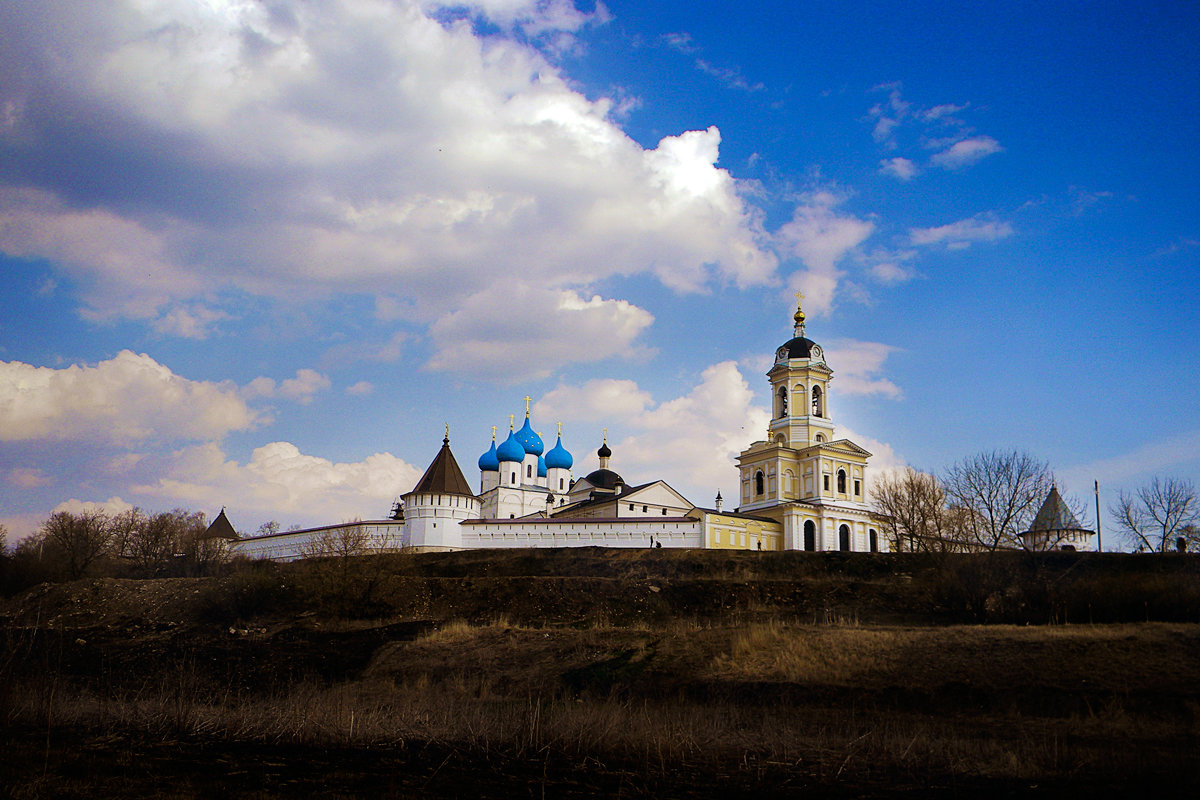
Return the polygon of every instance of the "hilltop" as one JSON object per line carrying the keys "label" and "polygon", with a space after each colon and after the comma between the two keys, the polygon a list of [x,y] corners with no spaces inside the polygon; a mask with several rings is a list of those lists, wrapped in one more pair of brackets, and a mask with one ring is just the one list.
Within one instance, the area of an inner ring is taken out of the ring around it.
{"label": "hilltop", "polygon": [[[1192,557],[1000,554],[994,557],[585,549],[396,555],[251,566],[220,578],[80,581],[36,587],[0,605],[5,637],[2,705],[17,789],[155,797],[155,778],[120,767],[122,757],[146,758],[173,780],[175,797],[229,790],[229,768],[208,767],[198,753],[243,770],[250,753],[282,767],[249,780],[261,797],[290,796],[316,789],[336,761],[348,792],[511,795],[539,782],[555,794],[627,793],[784,795],[802,785],[830,794],[991,793],[1085,784],[1100,794],[1149,783],[1168,793],[1197,785],[1200,714],[1200,561]],[[59,765],[38,779],[30,763]]]}

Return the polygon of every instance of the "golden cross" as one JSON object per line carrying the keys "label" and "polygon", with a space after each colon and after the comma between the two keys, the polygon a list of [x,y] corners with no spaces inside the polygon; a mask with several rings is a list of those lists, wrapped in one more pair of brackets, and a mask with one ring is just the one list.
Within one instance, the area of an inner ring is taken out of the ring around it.
{"label": "golden cross", "polygon": [[496,437],[497,426],[491,426],[492,436],[493,442],[495,441]]}
{"label": "golden cross", "polygon": [[607,430],[605,427],[603,430],[602,428],[603,436],[603,443],[606,444],[607,436]]}
{"label": "golden cross", "polygon": [[514,422],[515,416],[514,414],[510,414],[510,431],[513,430],[514,426]]}
{"label": "golden cross", "polygon": [[448,440],[449,432],[449,426],[447,421],[445,424],[445,435]]}
{"label": "golden cross", "polygon": [[798,306],[799,308],[802,304],[802,300],[804,299],[804,295],[802,291],[798,291],[793,295],[796,297]]}
{"label": "golden cross", "polygon": [[560,421],[558,422],[557,423],[557,433],[559,437],[561,437],[562,427],[562,422]]}
{"label": "golden cross", "polygon": [[525,405],[525,413],[528,418],[530,411],[530,403],[532,398],[528,395],[524,397]]}

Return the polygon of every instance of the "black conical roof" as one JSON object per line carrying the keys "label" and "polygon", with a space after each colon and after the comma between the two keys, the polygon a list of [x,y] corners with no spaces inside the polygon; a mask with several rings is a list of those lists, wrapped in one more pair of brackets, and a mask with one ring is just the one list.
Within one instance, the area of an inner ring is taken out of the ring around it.
{"label": "black conical roof", "polygon": [[208,527],[201,538],[206,539],[220,538],[221,539],[238,540],[239,537],[232,525],[226,517],[224,507],[218,515]]}
{"label": "black conical roof", "polygon": [[475,496],[449,447],[449,439],[445,438],[442,447],[411,493],[450,494],[454,495]]}

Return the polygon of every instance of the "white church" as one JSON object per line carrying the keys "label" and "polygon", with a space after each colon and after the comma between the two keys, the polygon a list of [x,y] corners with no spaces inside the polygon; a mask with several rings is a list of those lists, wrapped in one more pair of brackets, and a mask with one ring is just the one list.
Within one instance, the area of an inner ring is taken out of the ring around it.
{"label": "white church", "polygon": [[442,446],[417,484],[401,497],[390,519],[355,522],[239,539],[231,545],[235,554],[288,561],[315,552],[313,543],[347,528],[359,528],[373,551],[447,551],[460,549],[600,546],[875,552],[888,548],[879,519],[866,504],[866,477],[870,453],[848,439],[837,439],[829,405],[833,370],[826,364],[822,347],[805,336],[805,314],[797,305],[792,338],[779,347],[768,373],[774,408],[766,439],[752,443],[736,458],[740,476],[740,501],[735,510],[725,510],[719,492],[712,508],[697,507],[662,480],[631,484],[611,468],[612,452],[605,440],[597,452],[600,468],[576,479],[572,471],[574,457],[563,445],[560,424],[556,443],[549,451],[531,424],[528,398],[523,426],[517,431],[511,418],[508,436],[498,445],[493,427],[491,447],[478,459],[478,492],[471,487],[450,447],[448,429]]}

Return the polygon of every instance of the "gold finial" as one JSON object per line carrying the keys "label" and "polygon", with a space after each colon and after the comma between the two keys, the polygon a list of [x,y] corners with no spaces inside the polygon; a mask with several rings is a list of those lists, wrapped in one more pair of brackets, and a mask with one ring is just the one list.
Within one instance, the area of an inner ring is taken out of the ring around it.
{"label": "gold finial", "polygon": [[806,316],[802,309],[802,302],[804,295],[802,291],[797,291],[794,296],[797,298],[797,308],[794,317],[795,327],[797,336],[802,335]]}
{"label": "gold finial", "polygon": [[603,427],[602,432],[602,443],[605,444],[607,443],[607,429]]}
{"label": "gold finial", "polygon": [[525,414],[528,419],[530,413],[530,409],[531,397],[527,395],[524,397],[525,405]]}
{"label": "gold finial", "polygon": [[514,428],[514,424],[515,414],[510,414],[510,430],[511,432]]}
{"label": "gold finial", "polygon": [[558,420],[557,425],[557,434],[560,438],[561,437],[562,429],[562,422]]}
{"label": "gold finial", "polygon": [[445,424],[445,434],[444,443],[448,445],[449,439],[449,425],[447,421]]}
{"label": "gold finial", "polygon": [[496,436],[497,426],[491,426],[492,435],[492,439],[494,443],[496,439]]}

